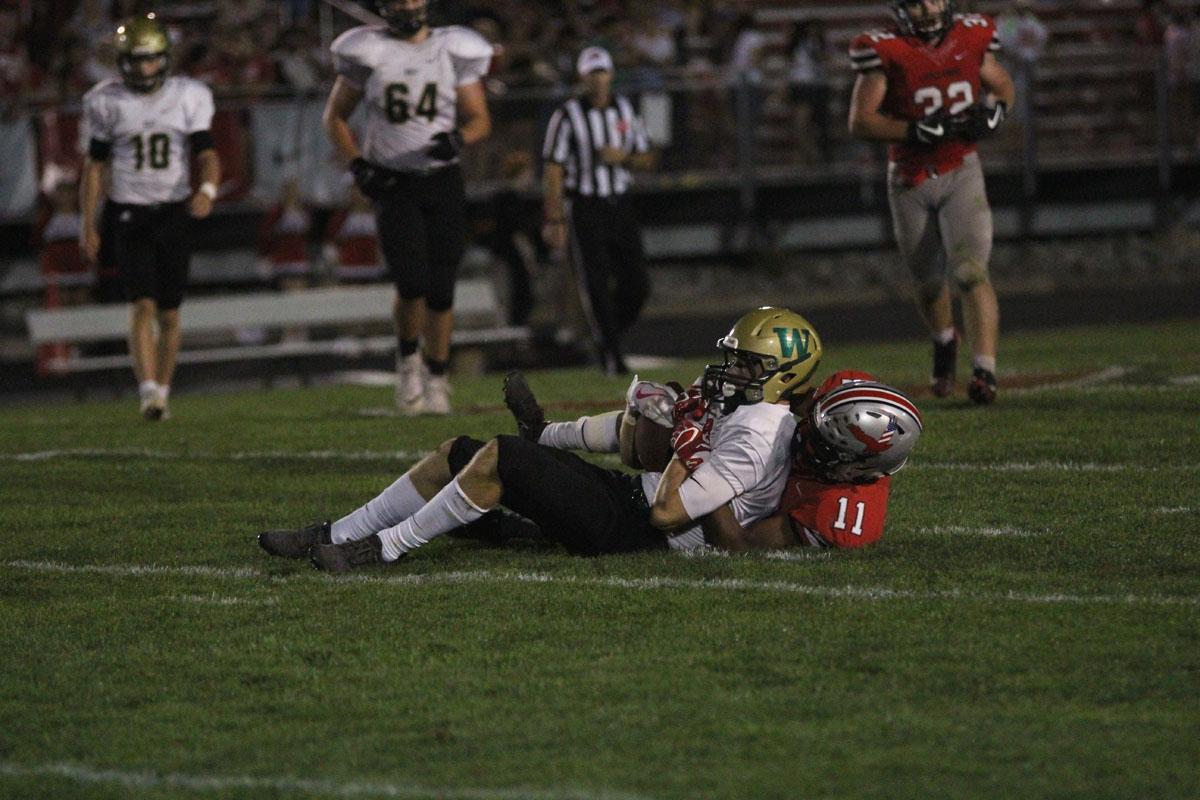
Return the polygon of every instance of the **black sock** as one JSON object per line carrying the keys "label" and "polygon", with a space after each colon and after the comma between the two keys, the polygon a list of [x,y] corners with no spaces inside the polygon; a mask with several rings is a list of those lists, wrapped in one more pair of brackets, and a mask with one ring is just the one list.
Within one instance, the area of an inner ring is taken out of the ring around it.
{"label": "black sock", "polygon": [[409,356],[417,352],[418,346],[418,339],[407,340],[398,336],[397,339],[399,352],[400,356],[405,357]]}
{"label": "black sock", "polygon": [[444,375],[448,372],[449,360],[434,360],[425,355],[424,361],[430,375]]}

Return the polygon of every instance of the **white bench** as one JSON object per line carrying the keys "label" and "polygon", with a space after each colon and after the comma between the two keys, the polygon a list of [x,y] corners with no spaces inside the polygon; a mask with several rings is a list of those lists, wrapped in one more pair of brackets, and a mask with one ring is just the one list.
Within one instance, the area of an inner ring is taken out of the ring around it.
{"label": "white bench", "polygon": [[[394,289],[390,284],[365,286],[326,288],[292,292],[242,294],[188,299],[181,308],[180,318],[185,347],[189,334],[233,334],[240,329],[278,329],[298,327],[391,323]],[[125,304],[28,311],[26,321],[32,345],[62,342],[75,344],[126,339],[129,329],[129,311]],[[502,310],[491,282],[485,279],[459,280],[455,290],[455,330],[452,337],[453,346],[480,346],[529,340],[529,328],[503,325]],[[198,349],[182,349],[178,363],[189,364],[314,355],[384,354],[396,349],[394,334],[355,339],[348,347],[345,340],[286,341],[273,344],[229,345]],[[75,356],[53,359],[46,365],[51,372],[62,373],[104,370],[131,367],[129,355]]]}

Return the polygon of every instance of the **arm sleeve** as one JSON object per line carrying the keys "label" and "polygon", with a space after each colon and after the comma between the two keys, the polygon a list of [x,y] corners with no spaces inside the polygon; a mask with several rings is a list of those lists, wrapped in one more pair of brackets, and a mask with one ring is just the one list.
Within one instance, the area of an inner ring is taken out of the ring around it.
{"label": "arm sleeve", "polygon": [[875,45],[875,38],[886,34],[874,34],[864,33],[855,38],[850,45],[849,54],[853,69],[857,72],[864,72],[874,69],[881,69],[883,65],[882,59]]}
{"label": "arm sleeve", "polygon": [[684,509],[692,520],[697,520],[729,502],[739,493],[719,470],[714,467],[710,460],[699,467],[688,476],[679,487],[679,497]]}
{"label": "arm sleeve", "polygon": [[196,154],[215,147],[215,142],[209,130],[193,131],[189,136],[189,140],[192,154]]}
{"label": "arm sleeve", "polygon": [[111,142],[99,140],[94,138],[90,140],[87,152],[89,157],[95,161],[107,161],[111,154],[112,146]]}

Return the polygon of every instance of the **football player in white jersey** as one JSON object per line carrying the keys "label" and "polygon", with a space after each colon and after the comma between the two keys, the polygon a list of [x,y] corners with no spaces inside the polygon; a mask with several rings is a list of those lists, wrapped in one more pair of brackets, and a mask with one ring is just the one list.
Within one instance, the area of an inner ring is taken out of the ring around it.
{"label": "football player in white jersey", "polygon": [[[786,309],[762,308],[744,316],[719,344],[726,354],[725,364],[708,368],[701,388],[687,392],[672,408],[674,457],[664,471],[635,474],[602,468],[566,451],[572,449],[629,454],[635,425],[623,423],[621,411],[523,431],[523,436],[498,436],[485,443],[465,436],[447,441],[372,500],[333,523],[319,523],[301,529],[267,531],[258,536],[259,545],[273,556],[308,557],[318,569],[335,572],[395,561],[434,538],[474,522],[500,504],[516,512],[576,554],[593,555],[656,549],[690,550],[706,544],[699,520],[727,504],[742,526],[774,513],[785,486],[789,467],[789,447],[796,424],[788,406],[792,397],[806,389],[820,361],[820,340],[805,318]],[[506,402],[515,404],[506,386]]]}
{"label": "football player in white jersey", "polygon": [[[397,289],[394,316],[398,343],[396,403],[401,414],[450,413],[448,367],[453,320],[452,303],[457,269],[465,248],[466,208],[462,174],[458,164],[461,148],[489,136],[491,123],[482,82],[491,62],[492,46],[465,26],[430,27],[427,0],[371,0],[370,5],[387,25],[354,27],[337,38],[331,46],[337,74],[324,114],[325,129],[362,192],[373,200],[381,249]],[[360,103],[365,103],[365,127],[359,139],[348,120]]]}
{"label": "football player in white jersey", "polygon": [[[81,186],[81,248],[87,261],[96,262],[100,246],[97,209],[107,182],[107,212],[114,219],[113,250],[131,312],[130,350],[139,387],[141,414],[148,420],[167,419],[169,393],[181,339],[178,314],[186,285],[191,251],[191,220],[209,216],[220,179],[220,162],[209,130],[215,106],[210,88],[188,77],[168,76],[171,43],[163,26],[151,14],[127,20],[116,29],[115,40],[121,77],[101,81],[84,96],[82,128],[88,144]],[[190,160],[198,159],[199,187],[193,191]]]}

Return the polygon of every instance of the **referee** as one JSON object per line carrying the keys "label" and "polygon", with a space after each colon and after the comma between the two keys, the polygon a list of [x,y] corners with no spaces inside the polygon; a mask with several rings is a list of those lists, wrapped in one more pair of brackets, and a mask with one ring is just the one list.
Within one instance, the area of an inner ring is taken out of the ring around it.
{"label": "referee", "polygon": [[583,85],[583,94],[566,100],[551,116],[543,145],[544,239],[551,248],[562,251],[569,243],[584,308],[606,375],[627,373],[620,346],[620,335],[634,323],[649,293],[649,281],[644,267],[641,237],[633,207],[627,194],[632,182],[629,169],[652,169],[656,157],[650,152],[644,126],[627,97],[612,94],[613,60],[605,48],[587,47],[580,54],[576,66]]}

